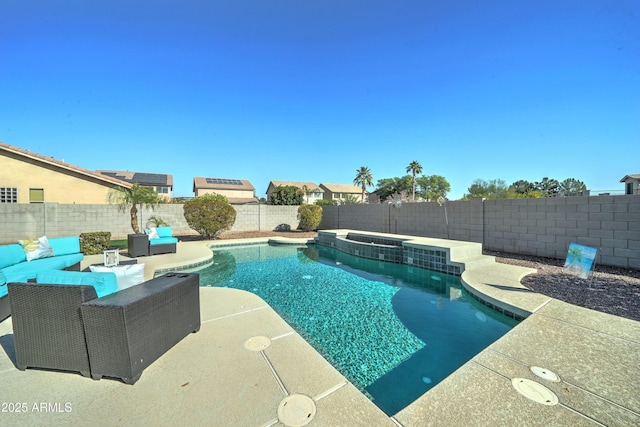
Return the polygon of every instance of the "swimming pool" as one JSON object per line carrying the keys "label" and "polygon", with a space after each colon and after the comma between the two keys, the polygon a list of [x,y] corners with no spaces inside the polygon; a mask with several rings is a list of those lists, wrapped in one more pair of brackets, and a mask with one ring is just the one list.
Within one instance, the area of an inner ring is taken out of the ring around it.
{"label": "swimming pool", "polygon": [[253,292],[263,299],[345,376],[387,414],[393,415],[446,377],[476,354],[516,325],[517,321],[490,309],[466,294],[457,277],[401,264],[395,264],[356,257],[322,246],[271,246],[266,244],[214,249],[214,265],[199,271],[202,286],[232,287]]}

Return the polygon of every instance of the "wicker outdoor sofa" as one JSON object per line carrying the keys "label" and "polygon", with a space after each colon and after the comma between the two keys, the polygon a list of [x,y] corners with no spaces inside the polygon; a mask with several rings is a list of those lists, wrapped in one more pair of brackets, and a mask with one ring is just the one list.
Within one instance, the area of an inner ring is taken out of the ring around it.
{"label": "wicker outdoor sofa", "polygon": [[105,377],[120,378],[125,384],[134,384],[146,368],[190,333],[199,331],[200,325],[199,275],[195,273],[169,273],[138,285],[98,298],[94,287],[85,285],[54,285],[30,283],[8,283],[9,289],[17,369],[24,370],[29,367],[73,371],[98,379]]}
{"label": "wicker outdoor sofa", "polygon": [[9,295],[0,297],[0,322],[9,317],[11,313],[10,309],[10,305],[8,296]]}

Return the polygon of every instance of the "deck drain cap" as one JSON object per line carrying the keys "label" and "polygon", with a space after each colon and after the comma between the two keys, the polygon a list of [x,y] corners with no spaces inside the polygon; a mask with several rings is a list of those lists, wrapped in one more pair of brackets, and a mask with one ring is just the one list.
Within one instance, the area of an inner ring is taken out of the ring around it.
{"label": "deck drain cap", "polygon": [[256,336],[249,339],[245,342],[244,347],[248,350],[258,352],[263,350],[269,347],[271,341],[268,337],[262,336]]}
{"label": "deck drain cap", "polygon": [[278,420],[283,424],[289,427],[298,427],[306,425],[312,421],[316,413],[316,406],[314,401],[308,396],[300,394],[293,394],[284,398],[279,405],[277,410]]}
{"label": "deck drain cap", "polygon": [[513,387],[522,395],[535,402],[540,404],[552,406],[558,404],[558,398],[553,392],[543,385],[531,380],[523,378],[513,378],[512,383]]}
{"label": "deck drain cap", "polygon": [[535,375],[546,380],[554,382],[560,382],[560,379],[558,375],[551,371],[547,369],[540,367],[536,366],[532,366],[530,369]]}

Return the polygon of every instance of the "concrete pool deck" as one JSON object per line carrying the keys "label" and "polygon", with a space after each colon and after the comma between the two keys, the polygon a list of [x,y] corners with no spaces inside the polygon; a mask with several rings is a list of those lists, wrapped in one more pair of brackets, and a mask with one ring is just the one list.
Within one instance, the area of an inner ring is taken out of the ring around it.
{"label": "concrete pool deck", "polygon": [[[518,283],[523,271],[498,264],[488,264],[464,271],[462,279],[466,288],[484,296],[498,307],[504,304],[534,313],[431,390],[392,417],[385,415],[325,360],[262,300],[251,293],[225,288],[201,288],[201,308],[202,326],[198,333],[189,335],[144,371],[139,381],[132,386],[108,379],[94,381],[74,373],[29,369],[23,372],[15,369],[11,317],[0,324],[0,425],[154,425],[281,426],[279,419],[290,420],[288,424],[325,426],[572,425],[582,426],[613,425],[627,426],[640,425],[640,323],[578,307],[531,292]],[[145,278],[152,278],[154,271],[209,263],[211,258],[210,242],[179,242],[177,253],[138,258],[138,263],[145,263]],[[535,402],[518,393],[511,382],[515,379],[516,384],[527,379],[543,385],[557,396],[559,404],[549,405]],[[304,401],[288,400],[288,406],[280,406],[284,399],[294,395],[309,396],[315,404],[315,415],[308,411]],[[539,367],[558,376],[559,382],[535,376],[530,367]],[[82,267],[101,262],[101,256],[86,256]],[[26,413],[15,413],[16,403],[25,403]],[[235,243],[256,243],[267,239],[246,239]]]}

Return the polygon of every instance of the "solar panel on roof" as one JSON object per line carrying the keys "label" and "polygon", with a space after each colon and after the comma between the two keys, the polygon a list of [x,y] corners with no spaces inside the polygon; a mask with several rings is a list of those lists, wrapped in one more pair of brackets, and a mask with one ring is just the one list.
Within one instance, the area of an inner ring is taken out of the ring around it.
{"label": "solar panel on roof", "polygon": [[134,182],[153,185],[166,185],[167,183],[166,175],[159,174],[143,173],[135,173],[132,180]]}
{"label": "solar panel on roof", "polygon": [[242,181],[236,179],[232,179],[212,178],[206,178],[206,182],[209,184],[217,184],[238,185],[242,185]]}

